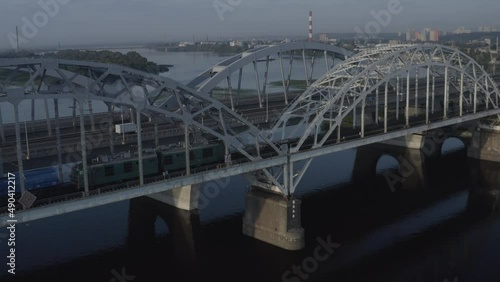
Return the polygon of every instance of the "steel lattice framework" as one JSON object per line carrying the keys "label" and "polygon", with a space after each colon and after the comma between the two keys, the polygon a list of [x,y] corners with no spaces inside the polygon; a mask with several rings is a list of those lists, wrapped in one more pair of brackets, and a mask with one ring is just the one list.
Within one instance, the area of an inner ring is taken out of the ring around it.
{"label": "steel lattice framework", "polygon": [[[94,128],[92,101],[101,101],[107,104],[110,118],[114,107],[124,107],[136,110],[136,120],[141,119],[141,113],[156,123],[173,123],[184,127],[186,150],[189,150],[189,134],[196,131],[206,133],[224,142],[227,156],[230,152],[238,152],[252,161],[261,159],[261,147],[269,147],[278,155],[282,151],[272,142],[261,135],[262,131],[244,117],[234,111],[234,104],[231,95],[231,109],[206,94],[221,81],[226,79],[231,93],[230,73],[240,69],[240,80],[238,84],[238,91],[241,84],[241,69],[252,62],[257,73],[256,63],[262,58],[266,58],[266,82],[270,57],[276,53],[281,63],[282,78],[284,79],[282,54],[291,51],[302,50],[307,82],[311,80],[314,67],[314,55],[311,64],[311,76],[306,64],[306,50],[323,51],[328,70],[334,65],[336,59],[345,59],[352,52],[331,45],[315,43],[291,43],[258,48],[233,56],[203,73],[185,85],[171,79],[115,65],[67,60],[45,59],[0,59],[0,68],[8,73],[7,78],[0,82],[0,102],[10,102],[14,107],[16,132],[19,132],[19,103],[24,100],[32,100],[32,120],[34,115],[34,100],[44,99],[48,128],[51,133],[51,124],[48,119],[48,111],[47,100],[53,100],[57,119],[58,99],[73,99],[73,123],[76,123],[76,111],[78,102],[81,117],[87,105],[92,127]],[[85,174],[87,169],[86,157],[85,132],[81,131],[82,157]],[[20,171],[23,171],[21,142],[18,137],[17,153]],[[142,141],[139,133],[138,140],[138,156],[142,159]],[[0,138],[5,141],[3,126],[0,114]],[[256,72],[259,103],[262,103],[260,85]],[[189,156],[186,152],[186,170],[189,175]],[[286,104],[288,87],[283,79]],[[84,128],[83,119],[80,117],[80,128]],[[144,182],[141,168],[140,182]],[[263,170],[267,176],[271,177],[267,170]],[[22,191],[24,183],[20,183]],[[331,55],[331,65],[328,59]]]}
{"label": "steel lattice framework", "polygon": [[[0,60],[0,68],[9,71],[8,77],[0,82],[0,102],[8,102],[15,106],[16,129],[19,133],[18,106],[22,100],[53,99],[56,106],[58,99],[72,99],[78,103],[81,117],[86,104],[91,112],[91,100],[98,100],[108,105],[123,106],[134,109],[138,120],[142,114],[159,123],[166,122],[177,124],[185,128],[185,148],[189,150],[189,132],[201,131],[222,140],[226,146],[226,154],[237,151],[252,161],[262,160],[261,148],[271,149],[274,156],[289,156],[307,150],[321,148],[337,131],[337,142],[341,142],[341,128],[347,117],[352,114],[353,129],[359,129],[359,138],[366,138],[365,108],[374,104],[378,117],[379,105],[384,109],[383,120],[383,133],[389,132],[390,119],[389,88],[395,89],[395,120],[399,121],[400,97],[403,89],[402,82],[406,80],[404,126],[412,127],[410,109],[417,118],[421,100],[425,102],[425,124],[434,121],[435,78],[444,80],[444,108],[439,118],[443,121],[454,116],[449,110],[450,102],[458,102],[460,118],[465,113],[475,113],[498,107],[499,92],[493,80],[474,60],[457,50],[439,45],[402,45],[379,48],[358,54],[337,65],[292,102],[271,129],[263,131],[225,105],[207,95],[207,91],[245,65],[255,63],[263,56],[267,61],[271,54],[293,50],[320,49],[331,52],[342,58],[346,58],[348,51],[333,46],[311,43],[293,43],[254,50],[231,58],[199,76],[187,86],[170,79],[115,65],[64,60],[44,59],[28,60],[24,59]],[[295,168],[300,168],[296,174],[292,163],[277,168],[264,169],[250,176],[252,184],[268,183],[262,186],[287,194],[292,194],[312,159],[308,158],[302,165],[297,162]],[[425,98],[419,97],[419,79],[426,82]],[[82,156],[85,171],[85,133],[82,129]],[[22,155],[19,137],[17,140],[18,160],[22,171]],[[142,158],[142,139],[138,134],[138,156]],[[415,79],[415,96],[410,98],[410,86],[413,82],[412,75]],[[22,85],[16,85],[17,77],[27,75]],[[379,93],[381,88],[386,100],[380,104]],[[189,175],[189,159],[186,153],[186,170]],[[360,125],[356,121],[358,110],[361,114]],[[80,119],[80,129],[84,128],[83,119]],[[416,103],[410,108],[411,98]],[[432,80],[432,95],[430,90]]]}
{"label": "steel lattice framework", "polygon": [[[288,152],[292,155],[301,151],[320,148],[329,140],[335,139],[334,132],[337,132],[336,143],[342,143],[341,130],[348,117],[351,121],[359,139],[367,137],[365,121],[367,118],[366,107],[374,106],[378,124],[379,108],[383,111],[383,124],[376,134],[389,132],[391,122],[397,125],[400,117],[400,102],[404,102],[404,122],[400,122],[404,128],[410,128],[414,125],[428,124],[498,108],[500,94],[496,84],[484,69],[470,57],[456,49],[439,45],[398,45],[379,48],[357,54],[338,65],[314,83],[287,108],[283,112],[280,118],[268,132],[268,138],[272,140],[292,140]],[[293,193],[298,183],[311,162],[312,158],[307,160],[295,171],[292,163],[275,169],[274,179],[265,181],[257,171],[251,183],[269,189],[277,190],[271,183],[282,183],[276,187],[284,193]],[[444,81],[443,108],[439,117],[435,117],[439,111],[435,110],[436,88],[436,79]],[[424,82],[424,96],[419,91],[419,80]],[[458,103],[458,113],[449,109],[453,103]],[[410,95],[410,85],[415,89],[415,95]],[[419,110],[424,113],[420,115],[422,120],[418,120]],[[384,101],[379,101],[379,95],[384,97]],[[414,106],[409,104],[413,98]],[[266,182],[260,185],[258,180]],[[357,125],[356,118],[361,119]],[[395,113],[395,118],[389,117]],[[300,165],[295,163],[296,169]],[[406,86],[403,90],[403,81]]]}
{"label": "steel lattice framework", "polygon": [[[277,146],[260,136],[260,130],[250,122],[237,114],[220,102],[189,87],[170,79],[131,69],[113,65],[65,60],[43,59],[27,60],[21,59],[0,60],[0,68],[9,71],[8,77],[0,82],[0,102],[8,102],[15,106],[16,132],[19,132],[19,116],[18,105],[22,100],[53,99],[56,105],[59,99],[73,99],[78,102],[81,117],[86,106],[91,107],[90,100],[101,101],[109,106],[124,106],[136,110],[138,121],[142,114],[148,116],[156,122],[173,122],[185,128],[186,144],[190,143],[188,139],[189,132],[200,130],[222,140],[226,146],[226,151],[237,151],[251,160],[260,158],[260,144],[266,144],[278,152]],[[85,171],[87,166],[86,162],[85,133],[82,129],[82,158]],[[18,159],[20,171],[22,171],[22,155],[19,137],[17,139]],[[22,85],[13,85],[13,81],[22,76],[26,76]],[[142,142],[138,133],[138,155],[142,158]],[[239,137],[242,132],[246,134],[246,141]],[[80,117],[80,129],[84,128],[83,119]],[[189,154],[186,154],[186,162],[189,164]],[[137,123],[139,133],[141,123]],[[189,175],[189,165],[187,165],[187,170]],[[252,140],[248,145],[247,140]]]}
{"label": "steel lattice framework", "polygon": [[[188,132],[201,131],[221,140],[226,146],[226,153],[238,152],[252,161],[215,169],[209,172],[189,175],[189,153],[186,152],[186,175],[169,181],[160,180],[144,183],[144,174],[140,173],[140,183],[125,191],[82,198],[76,207],[75,202],[60,204],[71,211],[164,191],[178,187],[245,173],[253,185],[272,190],[284,195],[292,195],[313,158],[327,154],[476,119],[500,114],[498,101],[500,94],[496,84],[478,63],[458,50],[440,45],[400,45],[374,49],[358,54],[335,66],[287,106],[278,121],[269,129],[261,130],[220,102],[207,95],[209,87],[202,91],[194,89],[206,81],[220,81],[244,65],[256,62],[261,55],[267,59],[268,54],[284,49],[272,46],[266,53],[246,59],[235,57],[220,65],[216,74],[203,74],[187,86],[170,79],[114,65],[62,60],[34,59],[0,59],[0,70],[9,75],[0,83],[0,103],[10,103],[14,106],[16,136],[19,171],[23,170],[22,150],[19,123],[19,104],[24,100],[54,100],[56,119],[58,99],[73,99],[75,111],[78,103],[81,117],[86,106],[91,113],[92,100],[101,101],[108,105],[110,116],[112,105],[128,107],[135,110],[137,121],[144,114],[157,123],[174,123],[184,128],[186,151],[190,149]],[[86,170],[86,145],[84,119],[80,117],[80,130],[84,171]],[[47,207],[42,215],[27,211],[26,220],[58,214],[58,207]],[[138,156],[142,158],[142,134],[137,134]],[[369,122],[367,111],[374,110],[375,119]],[[88,197],[88,180],[84,179],[86,191]],[[21,191],[24,180],[20,177]],[[3,125],[0,119],[0,134]],[[142,125],[138,122],[138,133]],[[234,69],[228,66],[238,64]],[[51,123],[47,122],[50,131]],[[297,46],[289,49],[305,47]]]}
{"label": "steel lattice framework", "polygon": [[[444,78],[445,90],[445,100],[450,101],[455,98],[459,101],[460,117],[466,112],[476,113],[481,105],[486,109],[490,108],[498,108],[498,101],[500,94],[496,84],[484,69],[470,57],[456,49],[439,45],[397,45],[368,51],[357,55],[340,64],[313,84],[306,92],[298,97],[283,114],[281,118],[273,128],[274,132],[286,132],[285,128],[294,119],[300,119],[293,124],[305,125],[305,131],[299,136],[293,133],[283,134],[284,139],[301,138],[291,152],[296,152],[300,150],[306,139],[314,135],[316,141],[312,147],[321,147],[347,116],[376,95],[379,88],[386,86],[396,90],[400,80],[406,79],[406,122],[409,127],[410,93],[409,87],[413,81],[411,75],[415,75],[415,80],[423,79],[426,83],[426,95],[422,98],[426,103],[425,114],[430,115],[430,88],[433,78]],[[319,138],[320,128],[325,122],[328,126],[328,131]],[[448,118],[447,113],[448,102],[444,101],[444,118]],[[415,104],[418,108],[418,89],[416,89]],[[457,92],[449,92],[452,87],[457,88]],[[424,73],[423,78],[418,72]],[[430,122],[427,115],[426,122]]]}
{"label": "steel lattice framework", "polygon": [[[203,93],[209,93],[218,85],[222,82],[226,81],[231,99],[231,105],[234,110],[234,103],[232,99],[233,93],[237,95],[241,91],[242,74],[243,68],[248,65],[253,65],[256,81],[256,88],[259,99],[265,94],[270,60],[278,60],[283,86],[283,92],[286,104],[288,104],[288,98],[287,93],[289,90],[291,74],[292,74],[293,57],[290,56],[288,64],[288,74],[284,64],[284,56],[290,52],[300,51],[302,55],[305,79],[308,85],[312,83],[314,68],[316,60],[316,52],[324,53],[320,57],[324,57],[324,63],[326,66],[326,70],[330,70],[335,64],[335,59],[344,60],[355,54],[348,50],[333,45],[310,42],[295,42],[283,44],[275,45],[261,47],[249,50],[229,58],[203,72],[186,85],[197,89]],[[266,62],[266,67],[264,81],[260,81],[257,66],[257,62]],[[235,86],[231,80],[231,74],[238,72],[238,80]],[[307,62],[306,54],[309,50],[313,54],[311,62]]]}

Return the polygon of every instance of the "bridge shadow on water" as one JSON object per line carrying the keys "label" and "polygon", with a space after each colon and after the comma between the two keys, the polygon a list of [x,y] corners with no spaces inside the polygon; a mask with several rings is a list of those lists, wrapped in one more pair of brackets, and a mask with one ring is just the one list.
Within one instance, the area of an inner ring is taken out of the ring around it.
{"label": "bridge shadow on water", "polygon": [[[324,238],[331,236],[333,241],[343,243],[334,256],[324,263],[307,281],[456,281],[500,281],[500,274],[494,270],[496,266],[489,256],[493,250],[500,251],[500,244],[492,243],[498,235],[499,205],[500,164],[466,159],[466,150],[462,149],[441,156],[437,155],[414,162],[423,165],[392,191],[383,173],[377,174],[357,171],[355,166],[352,183],[313,195],[303,200],[303,225],[308,232]],[[404,151],[401,155],[409,160],[418,152]],[[395,154],[382,145],[378,155]],[[314,246],[314,238],[309,238],[308,246]],[[369,156],[363,155],[362,160],[369,163]],[[398,168],[392,168],[391,173],[398,174]],[[374,170],[376,165],[371,161],[370,167]],[[324,224],[313,224],[321,219]],[[376,150],[372,150],[373,156],[377,157]]]}
{"label": "bridge shadow on water", "polygon": [[[240,213],[206,223],[200,223],[200,215],[204,210],[191,212],[178,210],[148,198],[138,198],[130,201],[125,244],[113,249],[105,249],[85,257],[77,257],[42,270],[21,273],[15,278],[2,276],[2,281],[217,281],[441,281],[500,281],[499,273],[495,271],[500,254],[500,246],[495,240],[500,234],[499,225],[500,219],[499,210],[500,164],[468,160],[464,149],[445,154],[421,157],[414,151],[391,149],[383,147],[359,149],[352,173],[352,181],[302,195],[302,224],[306,232],[306,249],[294,252],[285,251],[241,234],[242,218]],[[388,172],[401,176],[398,167],[388,167],[376,173],[381,155],[413,160],[414,174],[405,174],[404,181],[390,189],[386,176]],[[304,271],[312,266],[303,263],[313,256],[321,240],[341,244],[327,259],[316,263],[313,271]],[[168,231],[159,233],[159,223],[168,225]],[[304,276],[294,274],[295,267],[302,267]],[[128,275],[128,280],[119,280],[115,273]],[[334,157],[323,160],[328,163],[334,161]],[[324,173],[328,173],[328,166],[324,166]]]}

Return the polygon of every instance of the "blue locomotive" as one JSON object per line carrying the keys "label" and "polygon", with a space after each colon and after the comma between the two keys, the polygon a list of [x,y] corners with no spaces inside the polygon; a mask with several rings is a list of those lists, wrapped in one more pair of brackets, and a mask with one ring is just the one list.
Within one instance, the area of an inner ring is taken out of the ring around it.
{"label": "blue locomotive", "polygon": [[[61,180],[57,171],[54,167],[48,167],[46,168],[28,170],[24,171],[25,187],[27,191],[28,191],[52,187],[62,184]],[[5,196],[8,191],[8,178],[3,176],[0,180],[0,196]],[[20,193],[20,188],[19,171],[14,173],[16,179],[15,184],[16,189],[16,193]]]}

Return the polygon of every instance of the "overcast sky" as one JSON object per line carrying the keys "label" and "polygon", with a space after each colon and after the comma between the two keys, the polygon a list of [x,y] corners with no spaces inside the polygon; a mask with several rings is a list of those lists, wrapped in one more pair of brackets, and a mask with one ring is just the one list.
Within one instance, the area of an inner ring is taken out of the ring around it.
{"label": "overcast sky", "polygon": [[[48,17],[48,21],[44,25],[43,10],[36,0],[1,0],[0,8],[0,37],[0,49],[12,48],[8,34],[15,31],[16,25],[20,27],[20,34],[32,36],[23,32],[30,31],[22,17],[32,24],[34,15],[38,15],[38,22],[41,26],[32,38],[26,38],[24,47],[55,46],[60,41],[62,45],[119,43],[139,41],[191,40],[192,36],[200,40],[208,35],[211,39],[268,35],[307,35],[307,25],[308,11],[312,10],[314,14],[314,32],[354,32],[354,27],[364,28],[374,18],[369,12],[386,9],[389,2],[398,0],[38,0],[42,2],[61,2],[58,12]],[[480,25],[500,26],[500,19],[498,15],[500,0],[401,0],[402,13],[392,15],[389,25],[381,28],[383,32],[404,31],[410,27],[421,28],[427,27],[451,30],[461,26],[476,28]],[[214,7],[214,4],[219,7],[219,14]]]}

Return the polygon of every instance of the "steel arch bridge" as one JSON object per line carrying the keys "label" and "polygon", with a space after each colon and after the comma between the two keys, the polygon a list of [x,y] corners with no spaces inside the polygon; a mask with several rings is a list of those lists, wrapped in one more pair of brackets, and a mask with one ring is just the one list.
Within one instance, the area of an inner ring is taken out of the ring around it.
{"label": "steel arch bridge", "polygon": [[[109,106],[124,106],[135,110],[137,120],[141,119],[141,114],[145,115],[156,122],[167,122],[177,124],[185,129],[186,144],[191,143],[187,136],[194,131],[203,131],[223,141],[226,145],[226,152],[237,151],[252,160],[260,155],[260,144],[266,144],[275,150],[280,150],[268,140],[260,136],[261,132],[257,127],[218,101],[193,89],[168,78],[158,76],[118,66],[96,63],[48,59],[26,60],[14,59],[16,60],[0,60],[0,68],[9,71],[9,75],[0,85],[0,103],[5,102],[12,104],[14,108],[19,169],[23,171],[22,158],[23,154],[19,136],[19,104],[24,100],[54,100],[55,109],[60,99],[70,99],[78,102],[81,118],[86,106],[91,107],[90,101],[101,101]],[[87,163],[84,119],[80,118],[80,122],[83,166],[86,175]],[[22,85],[8,85],[19,77],[28,75]],[[138,133],[138,156],[142,158],[142,137]],[[247,138],[255,140],[250,145],[238,136],[244,131]],[[3,136],[3,127],[0,119],[0,130]],[[88,181],[85,177],[86,190],[88,193]],[[141,167],[141,185],[144,180]],[[185,160],[189,165],[189,153]],[[20,186],[24,190],[23,179]],[[137,122],[140,131],[141,123]]]}
{"label": "steel arch bridge", "polygon": [[[491,108],[498,108],[499,91],[495,82],[481,66],[471,58],[458,50],[438,45],[398,45],[373,50],[359,54],[340,64],[317,81],[303,94],[298,97],[289,108],[285,110],[283,115],[273,128],[274,132],[286,127],[294,119],[299,118],[298,124],[306,125],[306,130],[297,145],[292,151],[299,151],[307,138],[312,134],[318,137],[317,132],[322,125],[328,123],[328,132],[312,146],[321,147],[334,131],[339,128],[343,120],[351,113],[355,113],[357,109],[366,107],[367,100],[379,94],[380,88],[384,90],[384,95],[391,88],[399,93],[402,89],[400,85],[402,78],[406,80],[405,126],[410,126],[410,87],[413,80],[417,86],[420,80],[424,80],[426,93],[423,97],[419,97],[418,87],[415,91],[414,102],[415,117],[418,113],[419,98],[425,102],[425,122],[430,124],[430,116],[436,93],[431,91],[431,87],[435,85],[435,78],[444,78],[445,91],[444,100],[443,119],[450,118],[448,102],[456,99],[459,103],[459,116]],[[388,131],[387,125],[388,117],[386,112],[390,109],[386,105],[384,115],[384,132]],[[286,139],[298,137],[291,135],[283,135]],[[450,93],[453,88],[457,89],[455,93]]]}
{"label": "steel arch bridge", "polygon": [[[381,141],[417,132],[415,129],[432,129],[500,113],[498,101],[500,94],[497,85],[483,68],[470,57],[456,49],[439,45],[399,45],[383,47],[357,54],[338,65],[314,83],[288,107],[282,112],[281,117],[268,132],[267,137],[273,141],[285,140],[289,141],[289,155],[299,154],[305,150],[319,149],[328,146],[340,146],[347,140],[351,141],[358,140],[358,144],[369,144],[369,137],[377,136],[377,140]],[[277,187],[282,193],[294,193],[298,183],[313,159],[304,156],[302,164],[293,169],[293,162],[275,169],[272,182],[282,184]],[[265,179],[261,184],[257,179],[263,179],[258,173],[251,180],[253,184],[264,188],[273,189],[271,181]],[[376,121],[370,121],[367,112],[370,107],[375,109]],[[442,108],[437,110],[436,103],[440,95],[443,99]],[[443,93],[438,93],[437,84],[444,85]],[[418,92],[421,86],[424,94]]]}
{"label": "steel arch bridge", "polygon": [[[189,166],[189,154],[186,154],[186,178],[179,180],[179,184],[186,185],[242,173],[246,173],[252,184],[287,195],[292,195],[313,158],[321,155],[463,122],[499,114],[498,101],[500,94],[494,81],[474,60],[457,50],[439,45],[399,45],[376,49],[358,54],[337,65],[289,104],[271,129],[262,130],[220,102],[201,91],[195,89],[202,81],[187,86],[170,79],[118,66],[104,64],[61,60],[0,60],[0,69],[7,70],[10,75],[0,83],[0,103],[11,103],[15,109],[17,153],[20,172],[23,164],[19,124],[19,104],[24,100],[54,100],[54,106],[61,99],[70,99],[78,102],[81,117],[85,107],[91,108],[89,101],[95,100],[103,102],[109,106],[120,105],[134,109],[138,120],[144,115],[157,122],[173,123],[183,127],[187,152],[191,142],[189,132],[202,131],[223,141],[226,146],[226,154],[237,151],[251,162],[234,168],[229,165],[220,172],[200,177],[190,177]],[[130,197],[143,195],[149,191],[163,191],[167,188],[157,186],[139,191],[139,187],[148,186],[141,172],[139,186],[130,193]],[[85,171],[86,159],[84,120],[80,119],[82,158]],[[223,80],[228,74],[239,69],[240,64],[234,70],[227,68],[207,80]],[[137,137],[139,159],[142,158],[142,141],[139,133]],[[370,121],[367,112],[374,110],[376,118]],[[113,202],[110,196],[99,204]],[[442,98],[443,102],[441,108],[436,106]],[[234,62],[249,63],[237,58]],[[257,57],[253,57],[249,62],[253,64]],[[86,180],[86,191],[88,196],[88,180]],[[267,58],[271,51],[262,55]]]}
{"label": "steel arch bridge", "polygon": [[[73,119],[75,124],[77,103],[82,117],[86,105],[90,114],[90,122],[94,130],[94,123],[92,101],[100,101],[106,103],[111,118],[112,107],[116,106],[135,109],[137,121],[144,115],[156,123],[173,123],[185,128],[185,144],[190,144],[189,134],[199,130],[225,142],[227,154],[237,151],[250,160],[261,159],[261,149],[263,143],[275,152],[281,152],[274,143],[261,136],[261,130],[244,117],[234,111],[234,104],[231,98],[231,110],[222,103],[206,94],[226,76],[229,83],[232,69],[241,70],[245,65],[252,64],[257,72],[256,64],[263,58],[267,58],[264,90],[264,94],[270,58],[274,53],[279,57],[283,76],[282,54],[287,52],[301,50],[307,81],[311,81],[314,68],[314,55],[311,62],[310,75],[306,60],[305,51],[323,51],[327,69],[334,65],[336,59],[345,59],[352,52],[331,45],[314,43],[291,43],[254,49],[232,57],[214,67],[195,78],[187,86],[171,79],[115,65],[67,60],[45,59],[0,59],[0,68],[7,72],[8,76],[0,83],[0,103],[7,102],[14,106],[15,126],[19,127],[19,103],[24,100],[32,100],[32,119],[34,119],[35,100],[44,99],[48,128],[51,133],[47,100],[53,100],[56,113],[60,99],[73,99]],[[22,157],[23,153],[18,139],[17,153],[20,172],[23,172]],[[85,132],[81,131],[82,160],[86,160]],[[290,57],[290,66],[287,84],[283,81],[286,102],[293,57]],[[3,123],[0,116],[0,139],[5,142]],[[257,91],[260,105],[262,106],[259,78],[257,74]],[[202,82],[204,84],[197,90],[192,87]],[[142,147],[142,141],[138,135],[138,148]],[[87,171],[87,162],[83,161],[84,171]],[[83,119],[80,117],[80,127],[84,128]],[[21,180],[21,190],[25,185]],[[85,186],[88,194],[88,182]],[[142,171],[140,179],[143,184]],[[189,164],[188,156],[185,163]],[[142,151],[138,149],[139,157]],[[241,76],[238,85],[241,85]]]}
{"label": "steel arch bridge", "polygon": [[[324,58],[325,69],[330,70],[335,64],[335,60],[344,60],[355,54],[348,50],[327,44],[308,42],[294,42],[285,44],[266,46],[252,49],[231,57],[212,67],[203,72],[188,83],[187,85],[198,90],[203,93],[210,93],[216,86],[225,81],[229,92],[231,107],[234,110],[233,91],[234,89],[234,95],[239,95],[241,90],[243,67],[253,65],[253,70],[255,78],[257,95],[262,102],[262,97],[266,92],[266,86],[268,82],[269,65],[271,61],[277,60],[280,72],[285,104],[288,104],[288,95],[292,73],[294,57],[289,55],[288,68],[285,68],[283,60],[286,54],[292,53],[300,51],[304,72],[304,79],[308,86],[312,83],[315,64],[317,56],[316,52],[323,53],[320,57]],[[257,62],[266,62],[263,80],[261,83],[259,72],[257,66]],[[238,77],[236,85],[233,90],[232,75],[237,73]],[[306,58],[306,52],[312,52],[312,57],[310,61]]]}

